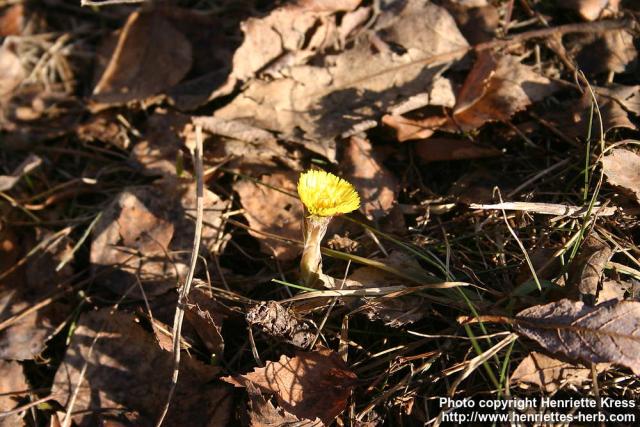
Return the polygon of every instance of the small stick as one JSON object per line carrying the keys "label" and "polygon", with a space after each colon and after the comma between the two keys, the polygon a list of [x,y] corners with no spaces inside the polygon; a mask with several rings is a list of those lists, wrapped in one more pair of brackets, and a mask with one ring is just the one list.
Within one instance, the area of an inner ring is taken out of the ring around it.
{"label": "small stick", "polygon": [[194,158],[196,178],[196,217],[194,238],[190,266],[185,282],[181,290],[177,304],[174,320],[173,331],[173,343],[174,363],[172,381],[166,403],[160,416],[155,427],[160,427],[164,421],[177,385],[180,361],[180,348],[181,330],[184,317],[184,309],[193,279],[197,262],[200,245],[203,218],[204,202],[203,160],[202,155],[203,148],[202,125],[196,125],[196,145],[194,154]]}

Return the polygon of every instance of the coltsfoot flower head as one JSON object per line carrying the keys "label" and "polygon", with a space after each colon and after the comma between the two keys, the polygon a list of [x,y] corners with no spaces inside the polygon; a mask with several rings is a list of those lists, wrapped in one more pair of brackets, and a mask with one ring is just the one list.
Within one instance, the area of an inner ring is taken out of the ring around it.
{"label": "coltsfoot flower head", "polygon": [[329,217],[354,211],[360,207],[360,199],[358,194],[353,185],[346,181],[328,172],[316,170],[311,170],[301,174],[297,188],[301,200],[311,215],[325,217]]}

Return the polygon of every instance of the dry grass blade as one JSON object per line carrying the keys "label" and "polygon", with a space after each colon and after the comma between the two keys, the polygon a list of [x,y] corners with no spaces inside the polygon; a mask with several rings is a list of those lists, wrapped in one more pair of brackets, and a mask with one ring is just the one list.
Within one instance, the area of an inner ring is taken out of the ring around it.
{"label": "dry grass blade", "polygon": [[[481,204],[473,203],[468,206],[472,209],[489,210],[510,210],[527,212],[546,215],[550,215],[576,217],[582,217],[589,211],[588,207],[575,206],[558,204],[526,202],[505,202],[497,204]],[[618,211],[617,207],[596,206],[591,211],[592,214],[599,216],[609,216],[613,215]]]}
{"label": "dry grass blade", "polygon": [[196,145],[194,153],[194,157],[196,180],[196,218],[194,239],[189,270],[185,282],[181,288],[174,319],[172,340],[173,344],[174,364],[172,380],[165,407],[156,424],[157,427],[161,426],[168,411],[178,380],[180,361],[180,351],[181,333],[185,310],[184,307],[186,303],[194,276],[198,258],[202,231],[202,227],[204,203],[204,172],[202,154],[203,150],[202,131],[202,126],[196,125]]}
{"label": "dry grass blade", "polygon": [[459,384],[479,367],[512,342],[518,338],[517,334],[511,333],[491,348],[467,362],[467,367],[459,377],[453,382],[449,388],[448,395],[454,397]]}

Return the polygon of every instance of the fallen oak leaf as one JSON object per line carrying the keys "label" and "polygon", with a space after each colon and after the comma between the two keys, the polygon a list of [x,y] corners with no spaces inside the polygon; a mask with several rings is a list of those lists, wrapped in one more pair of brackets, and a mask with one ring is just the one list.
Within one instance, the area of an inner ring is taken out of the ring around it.
{"label": "fallen oak leaf", "polygon": [[279,405],[288,412],[300,418],[311,420],[318,418],[326,425],[330,425],[335,418],[345,409],[348,398],[357,380],[356,376],[335,352],[327,349],[323,349],[312,352],[297,352],[293,358],[284,355],[276,362],[267,361],[264,368],[256,368],[253,372],[221,378],[222,380],[239,387],[246,387],[249,383],[258,388],[265,393],[274,394]]}

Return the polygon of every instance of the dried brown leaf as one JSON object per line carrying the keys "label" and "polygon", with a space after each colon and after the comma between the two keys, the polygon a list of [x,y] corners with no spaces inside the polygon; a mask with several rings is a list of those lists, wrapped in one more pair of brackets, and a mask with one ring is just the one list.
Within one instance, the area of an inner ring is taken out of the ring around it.
{"label": "dried brown leaf", "polygon": [[[40,249],[31,256],[24,270],[19,271],[4,280],[0,287],[0,321],[4,321],[21,312],[30,308],[34,303],[39,302],[49,295],[56,289],[58,284],[68,278],[73,272],[69,265],[59,271],[55,271],[56,266],[71,252],[70,240],[61,238]],[[0,331],[0,358],[18,360],[28,360],[36,358],[43,350],[52,334],[68,315],[69,307],[65,304],[53,302],[10,323],[4,330]],[[50,233],[45,232],[38,236],[42,240],[52,237]]]}
{"label": "dried brown leaf", "polygon": [[248,232],[259,240],[262,251],[266,254],[274,256],[281,260],[292,260],[302,252],[300,247],[272,239],[259,232],[275,234],[286,239],[301,240],[302,234],[302,222],[304,215],[302,204],[294,197],[272,188],[276,188],[292,194],[296,194],[297,173],[287,171],[285,172],[278,172],[262,177],[261,181],[265,186],[248,180],[238,181],[234,186],[234,190],[238,192],[242,206],[246,210],[245,215],[252,229]]}
{"label": "dried brown leaf", "polygon": [[465,139],[441,138],[432,138],[427,140],[416,143],[415,147],[416,153],[424,160],[428,162],[437,161],[446,161],[492,157],[503,155],[501,150],[488,146],[475,143]]}
{"label": "dried brown leaf", "polygon": [[116,45],[108,64],[93,91],[93,100],[101,104],[123,104],[131,101],[142,100],[166,90],[181,81],[192,66],[192,48],[188,39],[180,32],[156,9],[132,12],[121,31]]}
{"label": "dried brown leaf", "polygon": [[[195,184],[186,185],[168,182],[152,187],[136,187],[127,189],[118,195],[104,211],[94,230],[90,258],[95,272],[102,271],[97,280],[101,284],[119,295],[129,290],[134,295],[140,295],[136,282],[136,275],[142,284],[147,295],[159,295],[176,286],[176,280],[183,280],[187,272],[194,231],[193,217],[195,213]],[[222,232],[223,222],[222,214],[230,204],[206,189],[204,199],[204,225],[202,235],[202,248],[208,253],[218,253],[227,236]]]}
{"label": "dried brown leaf", "polygon": [[566,0],[561,6],[575,10],[586,20],[591,21],[598,19],[598,18],[607,16],[618,11],[620,0]]}
{"label": "dried brown leaf", "polygon": [[573,360],[580,360],[590,363],[613,363],[630,368],[636,375],[640,373],[640,301],[611,301],[592,307],[581,302],[563,299],[544,305],[539,305],[528,308],[518,313],[515,319],[516,330],[521,334],[537,342],[548,351],[562,354]]}
{"label": "dried brown leaf", "polygon": [[[160,349],[152,336],[136,323],[132,316],[118,312],[112,313],[107,309],[85,313],[80,317],[63,361],[56,374],[51,392],[61,404],[73,413],[73,420],[80,426],[93,426],[112,421],[141,426],[153,426],[165,403],[173,366],[173,357],[171,353]],[[167,426],[183,425],[187,419],[190,425],[209,426],[226,426],[231,412],[231,398],[228,388],[218,382],[211,383],[218,372],[217,368],[205,365],[191,358],[183,358],[180,369],[180,379],[165,421]],[[68,407],[75,395],[73,407]]]}
{"label": "dried brown leaf", "polygon": [[272,72],[278,71],[278,66],[295,65],[300,64],[316,52],[335,43],[338,33],[335,13],[353,11],[362,0],[335,1],[327,0],[306,0],[278,8],[265,17],[261,18],[250,18],[241,24],[241,28],[244,34],[244,41],[234,54],[232,76],[237,79],[244,80],[253,77],[268,66]]}
{"label": "dried brown leaf", "polygon": [[250,383],[246,384],[249,397],[248,408],[248,413],[250,420],[250,426],[255,427],[276,426],[305,427],[323,427],[325,424],[317,417],[314,421],[310,420],[301,420],[297,417],[281,408],[276,408],[270,400],[260,392],[262,391]]}
{"label": "dried brown leaf", "polygon": [[606,243],[591,235],[586,238],[581,247],[578,255],[573,261],[569,269],[568,285],[576,288],[579,293],[582,297],[589,295],[592,303],[594,302],[598,291],[599,285],[605,266],[613,254],[612,250]]}
{"label": "dried brown leaf", "polygon": [[[204,132],[213,136],[208,144],[207,156],[213,161],[225,162],[225,168],[247,174],[256,175],[269,172],[283,164],[295,170],[301,169],[298,158],[301,156],[295,152],[291,153],[283,146],[276,139],[271,133],[239,121],[222,119],[215,117],[193,117],[193,123],[202,126]],[[188,144],[195,140],[195,134],[192,124],[184,128]]]}
{"label": "dried brown leaf", "polygon": [[633,195],[636,201],[640,204],[640,156],[634,152],[621,148],[615,148],[608,153],[603,159],[603,169],[608,182],[612,185],[616,186]]}
{"label": "dried brown leaf", "polygon": [[576,60],[583,71],[592,74],[607,72],[623,73],[629,64],[637,58],[638,54],[634,44],[634,36],[626,30],[616,30],[581,38],[578,43],[581,47],[576,55]]}
{"label": "dried brown leaf", "polygon": [[[222,335],[222,326],[226,316],[220,308],[215,306],[215,301],[211,300],[203,303],[196,301],[190,301],[186,308],[185,313],[186,320],[191,324],[209,352],[217,357],[221,357],[224,350],[224,339]],[[190,299],[194,299],[197,295],[200,300],[205,296],[199,292],[191,292]]]}
{"label": "dried brown leaf", "polygon": [[129,146],[130,140],[125,127],[117,120],[116,116],[113,112],[109,111],[90,116],[87,121],[77,126],[76,133],[79,139],[85,142],[90,142],[99,141],[119,148],[125,151]]}
{"label": "dried brown leaf", "polygon": [[310,323],[299,318],[294,312],[275,301],[268,301],[257,304],[249,309],[246,316],[247,321],[250,325],[259,327],[265,333],[276,338],[282,339],[301,349],[306,349],[312,344],[315,334],[314,334]]}
{"label": "dried brown leaf", "polygon": [[[565,102],[555,111],[551,111],[545,115],[545,119],[550,122],[564,134],[571,138],[585,139],[589,133],[590,114],[592,99],[588,91],[578,100],[572,100]],[[636,129],[628,114],[620,103],[611,98],[597,95],[596,98],[602,119],[602,126],[605,133],[614,128],[621,128]],[[591,121],[592,127],[590,134],[592,138],[599,138],[600,132],[599,120],[595,118]]]}
{"label": "dried brown leaf", "polygon": [[160,175],[166,177],[176,177],[177,173],[177,162],[181,155],[180,151],[185,145],[183,141],[182,134],[184,128],[189,122],[189,117],[183,114],[171,111],[172,112],[158,109],[154,113],[147,121],[147,127],[142,140],[135,145],[131,153],[132,159],[142,166],[144,173],[148,175]]}
{"label": "dried brown leaf", "polygon": [[251,383],[265,393],[275,394],[279,406],[297,417],[312,420],[319,418],[324,424],[329,425],[345,408],[349,396],[357,378],[355,374],[351,372],[342,360],[334,351],[324,349],[312,352],[298,352],[295,357],[282,356],[278,362],[267,362],[264,368],[257,368],[252,372],[246,374],[222,378],[233,385],[245,387],[247,383]]}
{"label": "dried brown leaf", "polygon": [[462,33],[469,42],[473,45],[491,40],[495,37],[495,31],[498,27],[500,21],[500,17],[498,11],[493,5],[485,3],[481,5],[467,4],[469,2],[458,2],[449,0],[445,2],[445,6],[455,19]]}
{"label": "dried brown leaf", "polygon": [[598,304],[608,301],[613,300],[622,301],[626,292],[626,289],[631,288],[631,284],[624,284],[627,286],[623,286],[620,282],[612,280],[603,281],[601,289],[599,290],[596,302]]}
{"label": "dried brown leaf", "polygon": [[[19,406],[20,402],[25,395],[24,393],[12,395],[8,393],[23,392],[31,389],[24,374],[22,366],[17,362],[14,361],[0,360],[0,371],[2,374],[0,377],[0,412],[9,411]],[[24,413],[19,413],[0,417],[0,427],[21,427],[26,425],[23,419]]]}
{"label": "dried brown leaf", "polygon": [[[538,352],[532,352],[522,360],[512,374],[511,379],[511,383],[516,384],[532,384],[537,386],[547,393],[552,393],[568,384],[579,386],[591,378],[591,368],[580,364],[572,364],[546,355]],[[610,364],[600,363],[595,365],[598,373],[602,372],[608,368]]]}
{"label": "dried brown leaf", "polygon": [[466,79],[464,84],[459,93],[454,111],[452,129],[458,128],[464,131],[473,130],[490,121],[507,121],[513,114],[524,109],[532,103],[542,99],[556,90],[555,86],[550,80],[534,71],[532,67],[520,63],[514,56],[506,55],[495,58],[488,52],[480,55]]}
{"label": "dried brown leaf", "polygon": [[640,85],[633,86],[629,86],[617,84],[606,87],[599,87],[596,89],[598,94],[612,98],[616,102],[624,109],[629,112],[640,115]]}
{"label": "dried brown leaf", "polygon": [[351,183],[355,186],[361,199],[361,205],[360,209],[370,220],[378,220],[388,214],[395,204],[398,187],[397,179],[381,162],[375,152],[371,142],[366,139],[356,136],[352,136],[345,150],[343,162],[346,176]]}
{"label": "dried brown leaf", "polygon": [[377,29],[384,39],[372,33],[364,34],[342,53],[322,55],[314,65],[298,65],[281,68],[281,77],[269,81],[255,80],[251,81],[245,91],[226,106],[215,112],[216,117],[227,119],[240,119],[258,127],[279,131],[289,137],[298,137],[302,134],[309,139],[324,142],[307,145],[312,149],[333,159],[333,147],[330,143],[331,138],[349,131],[356,125],[366,120],[376,119],[398,100],[422,92],[434,73],[434,66],[424,66],[420,60],[466,48],[468,44],[456,28],[455,23],[446,10],[433,4],[417,0],[410,0],[395,8],[389,8],[379,18]]}
{"label": "dried brown leaf", "polygon": [[422,139],[428,138],[444,125],[448,123],[449,119],[445,116],[436,115],[427,117],[422,119],[412,119],[397,115],[384,115],[381,122],[392,128],[396,131],[396,139],[400,142],[411,140]]}

